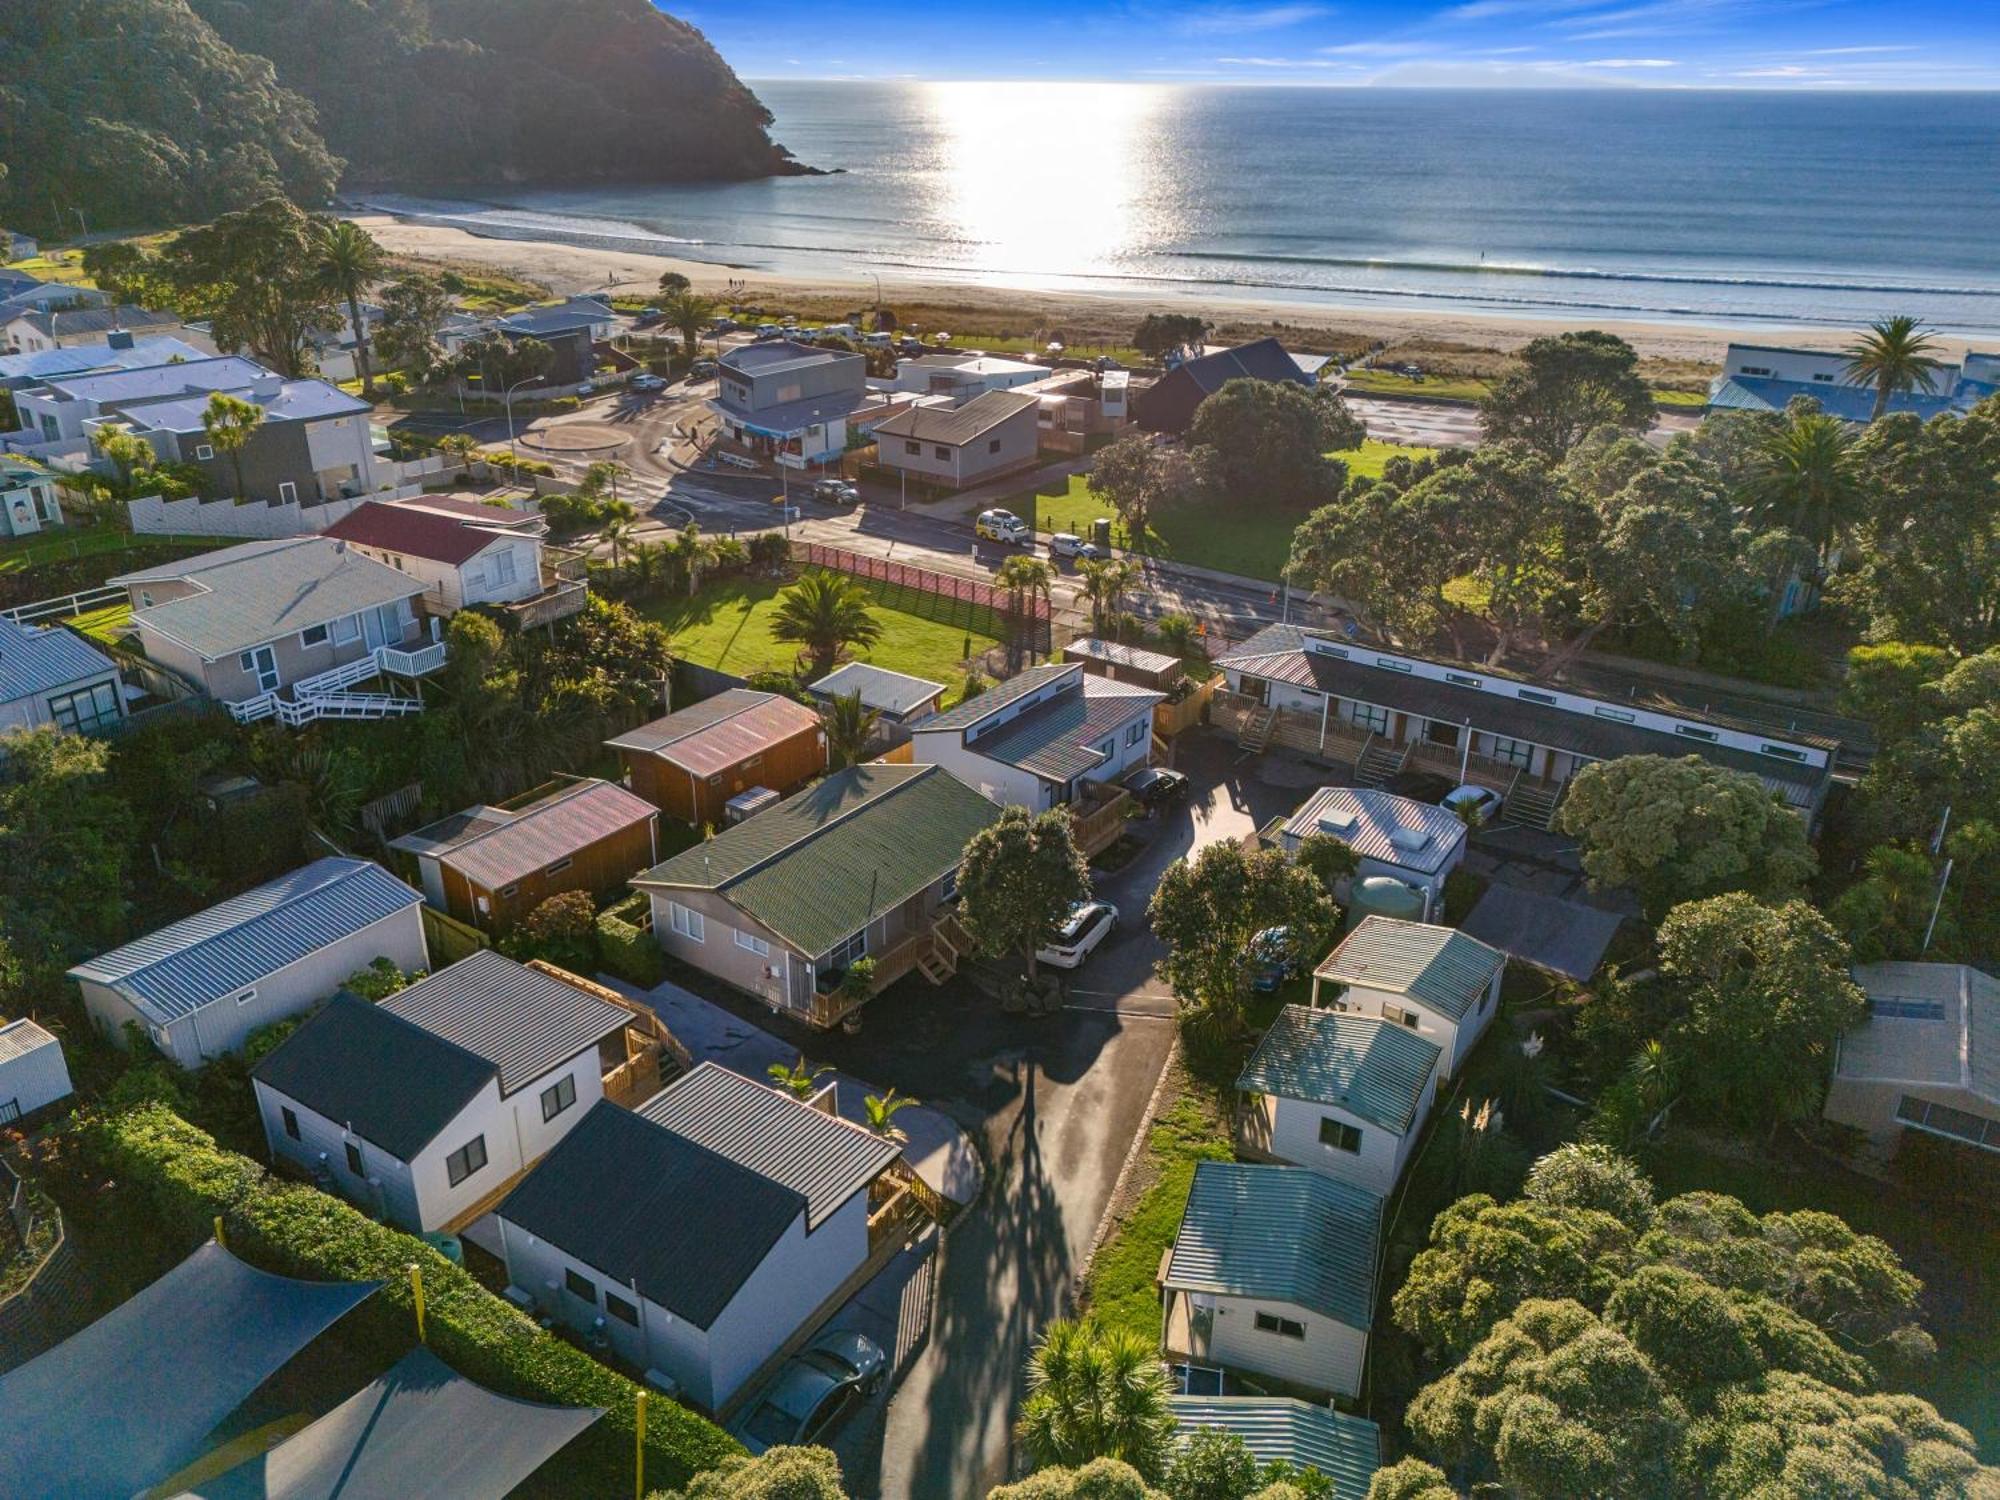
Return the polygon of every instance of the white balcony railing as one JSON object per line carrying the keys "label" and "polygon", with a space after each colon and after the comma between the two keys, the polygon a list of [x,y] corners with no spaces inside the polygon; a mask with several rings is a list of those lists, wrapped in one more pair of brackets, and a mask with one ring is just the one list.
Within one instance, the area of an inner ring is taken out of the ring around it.
{"label": "white balcony railing", "polygon": [[412,651],[391,647],[376,647],[365,656],[293,684],[289,699],[276,690],[225,705],[239,724],[274,718],[293,728],[322,719],[376,719],[422,712],[422,698],[382,693],[354,693],[346,690],[383,674],[414,679],[438,670],[446,660],[446,644],[435,642]]}

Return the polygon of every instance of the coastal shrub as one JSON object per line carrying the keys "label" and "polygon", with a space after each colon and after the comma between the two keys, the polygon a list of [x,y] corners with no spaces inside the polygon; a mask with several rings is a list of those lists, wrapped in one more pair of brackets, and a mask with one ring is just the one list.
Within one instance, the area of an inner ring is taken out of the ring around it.
{"label": "coastal shrub", "polygon": [[596,919],[598,963],[606,971],[640,988],[651,989],[664,979],[664,959],[661,950],[650,934],[607,910]]}
{"label": "coastal shrub", "polygon": [[568,891],[547,898],[532,909],[502,944],[503,950],[520,960],[539,958],[576,973],[588,973],[595,969],[597,958],[597,935],[595,902],[588,891]]}
{"label": "coastal shrub", "polygon": [[[428,1345],[461,1375],[509,1396],[565,1405],[603,1407],[606,1415],[564,1452],[565,1477],[576,1494],[613,1494],[631,1486],[637,1385],[526,1318],[421,1240],[371,1220],[344,1201],[309,1187],[280,1184],[251,1159],[220,1149],[211,1137],[158,1104],[91,1121],[84,1143],[98,1166],[143,1203],[149,1223],[162,1227],[176,1254],[206,1239],[220,1214],[230,1251],[264,1270],[309,1280],[380,1280],[381,1289],[339,1324],[339,1333],[364,1343],[371,1358],[385,1364],[405,1351],[414,1337],[413,1295],[407,1267],[422,1266]],[[655,1398],[648,1415],[647,1476],[678,1485],[742,1450],[720,1428],[673,1402]]]}

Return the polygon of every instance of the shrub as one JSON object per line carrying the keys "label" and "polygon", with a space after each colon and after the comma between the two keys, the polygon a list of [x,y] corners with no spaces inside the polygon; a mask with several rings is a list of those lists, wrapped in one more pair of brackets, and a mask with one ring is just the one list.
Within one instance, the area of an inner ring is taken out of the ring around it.
{"label": "shrub", "polygon": [[1462,924],[1487,888],[1487,881],[1476,873],[1462,867],[1451,870],[1445,877],[1441,921],[1447,926],[1458,926]]}
{"label": "shrub", "polygon": [[520,959],[539,958],[580,974],[594,971],[597,959],[597,928],[595,902],[588,891],[570,891],[551,896],[536,906],[520,923],[504,945],[511,955]]}
{"label": "shrub", "polygon": [[[308,1279],[380,1280],[383,1287],[339,1325],[343,1334],[363,1342],[376,1365],[385,1365],[408,1348],[415,1314],[407,1266],[418,1263],[423,1271],[428,1344],[462,1376],[510,1396],[565,1405],[603,1406],[607,1415],[565,1451],[566,1478],[576,1494],[611,1494],[630,1487],[637,1389],[633,1382],[540,1328],[419,1239],[374,1222],[347,1203],[311,1188],[278,1184],[254,1160],[220,1149],[212,1138],[158,1104],[91,1121],[84,1142],[98,1165],[144,1205],[148,1222],[162,1228],[176,1256],[208,1237],[219,1214],[231,1252],[267,1271]],[[732,1439],[707,1420],[669,1401],[654,1400],[647,1420],[648,1477],[678,1485],[741,1451]]]}
{"label": "shrub", "polygon": [[598,961],[602,968],[633,985],[649,990],[664,979],[664,956],[651,935],[632,923],[607,911],[597,918],[596,929]]}

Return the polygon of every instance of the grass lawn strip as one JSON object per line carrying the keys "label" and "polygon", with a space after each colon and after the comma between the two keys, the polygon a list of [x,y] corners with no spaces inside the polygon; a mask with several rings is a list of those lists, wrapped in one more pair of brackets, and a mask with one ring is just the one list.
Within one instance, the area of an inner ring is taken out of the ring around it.
{"label": "grass lawn strip", "polygon": [[112,526],[84,528],[70,528],[18,538],[0,539],[0,573],[22,571],[48,563],[160,545],[207,550],[229,543],[218,538],[174,535],[139,536]]}

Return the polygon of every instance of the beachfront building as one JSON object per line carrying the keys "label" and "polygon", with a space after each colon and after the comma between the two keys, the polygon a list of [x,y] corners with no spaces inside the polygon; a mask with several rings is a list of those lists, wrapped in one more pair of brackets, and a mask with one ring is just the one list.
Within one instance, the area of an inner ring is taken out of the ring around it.
{"label": "beachfront building", "polygon": [[1050,373],[1047,367],[1011,359],[968,352],[940,352],[903,360],[897,366],[893,389],[917,394],[944,395],[962,402],[990,391],[1006,390],[1043,381]]}
{"label": "beachfront building", "polygon": [[591,381],[597,364],[596,345],[611,336],[617,322],[613,309],[600,298],[573,296],[561,302],[531,307],[494,322],[493,329],[512,344],[532,339],[549,347],[553,356],[546,384],[566,388]]}
{"label": "beachfront building", "polygon": [[[1726,351],[1723,372],[1710,383],[1710,409],[1782,413],[1793,398],[1804,396],[1817,400],[1827,412],[1850,422],[1865,423],[1872,419],[1876,394],[1874,384],[1858,381],[1849,372],[1849,357],[1841,351],[1730,343]],[[1970,352],[1961,363],[1942,363],[1932,374],[1932,388],[1892,393],[1888,408],[1890,414],[1909,412],[1925,419],[1948,412],[1963,413],[2000,389],[2000,352]]]}
{"label": "beachfront building", "polygon": [[1122,432],[1130,420],[1130,372],[1123,370],[1092,371],[1088,369],[1064,368],[1016,389],[1035,396],[1040,404],[1036,418],[1042,451],[1077,455],[1087,451],[1092,438]]}
{"label": "beachfront building", "polygon": [[1242,379],[1290,383],[1311,388],[1317,381],[1273,336],[1233,347],[1209,352],[1176,365],[1135,399],[1135,421],[1143,430],[1177,435],[1188,430],[1201,403],[1231,380]]}
{"label": "beachfront building", "polygon": [[867,400],[866,358],[861,354],[809,346],[787,338],[739,346],[719,357],[718,394],[708,405],[720,421],[725,442],[741,453],[797,470],[837,461],[848,447],[849,419]]}
{"label": "beachfront building", "polygon": [[1025,392],[994,389],[955,406],[918,404],[873,424],[879,465],[890,473],[955,490],[966,489],[1036,465],[1039,451],[1038,398]]}

